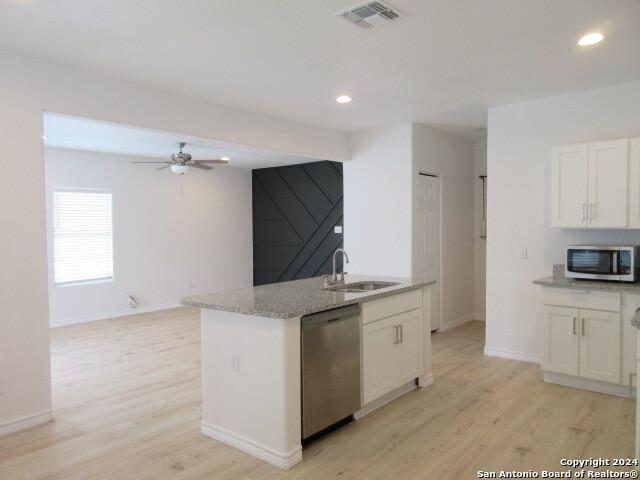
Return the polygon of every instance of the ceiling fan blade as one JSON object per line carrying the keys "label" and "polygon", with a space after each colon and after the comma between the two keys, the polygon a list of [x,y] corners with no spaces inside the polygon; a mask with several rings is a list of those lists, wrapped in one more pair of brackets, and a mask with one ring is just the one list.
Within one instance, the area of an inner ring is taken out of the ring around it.
{"label": "ceiling fan blade", "polygon": [[197,162],[205,164],[228,164],[229,162],[228,160],[214,159],[210,160],[196,160]]}
{"label": "ceiling fan blade", "polygon": [[132,161],[131,164],[149,164],[158,163],[169,164],[172,162],[162,161]]}
{"label": "ceiling fan blade", "polygon": [[167,165],[165,165],[155,169],[153,170],[160,170],[168,168],[172,165],[169,164]]}
{"label": "ceiling fan blade", "polygon": [[212,170],[213,168],[213,167],[205,165],[202,165],[197,162],[193,162],[188,164],[189,167],[192,167],[205,170]]}

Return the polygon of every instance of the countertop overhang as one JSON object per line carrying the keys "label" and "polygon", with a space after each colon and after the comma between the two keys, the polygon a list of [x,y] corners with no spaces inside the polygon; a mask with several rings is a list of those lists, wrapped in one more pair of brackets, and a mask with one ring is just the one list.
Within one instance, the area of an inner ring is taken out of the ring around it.
{"label": "countertop overhang", "polygon": [[372,291],[355,293],[324,290],[323,279],[319,277],[226,291],[189,296],[181,299],[181,304],[206,309],[218,310],[281,319],[294,318],[331,309],[363,302],[420,288],[435,282],[422,279],[416,279],[347,274],[345,283],[350,283],[373,280],[378,281],[396,282],[399,284]]}

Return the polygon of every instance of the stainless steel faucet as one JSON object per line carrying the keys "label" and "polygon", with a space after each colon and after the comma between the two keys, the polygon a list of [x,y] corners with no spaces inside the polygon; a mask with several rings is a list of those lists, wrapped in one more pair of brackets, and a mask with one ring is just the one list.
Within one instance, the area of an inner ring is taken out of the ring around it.
{"label": "stainless steel faucet", "polygon": [[348,254],[344,249],[340,248],[334,252],[333,257],[332,263],[333,269],[331,280],[332,283],[344,282],[344,276],[346,272],[344,272],[344,264],[343,266],[343,270],[341,274],[340,279],[338,279],[337,274],[336,258],[338,253],[343,253],[344,263],[349,264]]}

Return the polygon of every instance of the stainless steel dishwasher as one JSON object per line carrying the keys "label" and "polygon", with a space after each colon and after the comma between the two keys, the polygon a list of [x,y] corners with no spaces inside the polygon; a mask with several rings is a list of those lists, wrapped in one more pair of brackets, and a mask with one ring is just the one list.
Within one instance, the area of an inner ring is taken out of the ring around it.
{"label": "stainless steel dishwasher", "polygon": [[360,351],[360,334],[359,305],[353,305],[302,317],[301,334],[302,416],[302,436],[304,440],[342,420],[350,419],[353,413],[361,408]]}

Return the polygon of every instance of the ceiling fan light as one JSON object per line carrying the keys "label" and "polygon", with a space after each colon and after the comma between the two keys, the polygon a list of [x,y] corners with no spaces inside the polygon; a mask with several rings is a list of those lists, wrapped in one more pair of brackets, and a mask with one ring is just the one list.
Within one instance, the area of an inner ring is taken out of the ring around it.
{"label": "ceiling fan light", "polygon": [[173,173],[180,174],[182,175],[188,171],[189,167],[185,165],[179,165],[175,164],[170,167]]}

